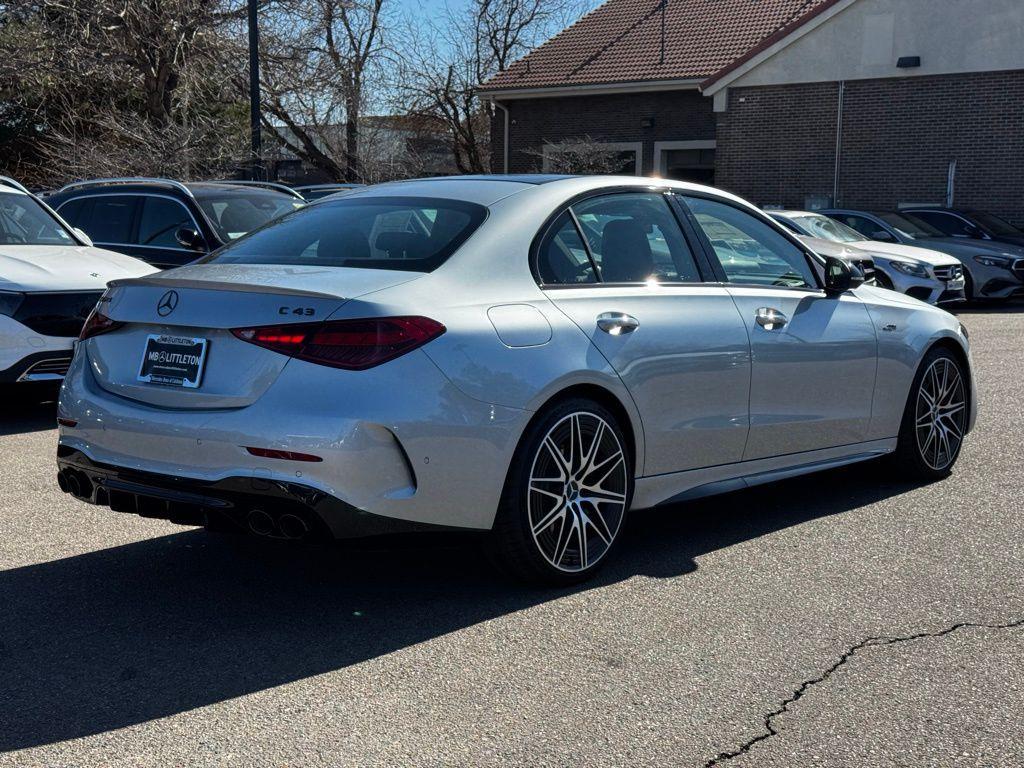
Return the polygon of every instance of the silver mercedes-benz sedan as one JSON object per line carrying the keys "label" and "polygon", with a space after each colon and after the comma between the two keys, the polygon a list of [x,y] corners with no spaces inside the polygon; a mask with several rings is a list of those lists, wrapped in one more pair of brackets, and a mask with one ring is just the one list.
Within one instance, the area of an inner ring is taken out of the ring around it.
{"label": "silver mercedes-benz sedan", "polygon": [[834,258],[821,263],[800,240],[745,201],[715,189],[637,177],[447,177],[386,184],[311,204],[183,268],[111,284],[84,329],[59,402],[58,482],[65,492],[113,510],[282,538],[345,537],[434,528],[486,531],[489,547],[508,568],[530,580],[561,584],[588,577],[612,555],[628,512],[886,455],[906,476],[932,480],[949,474],[977,412],[966,329],[951,315],[910,298],[863,284],[857,268]]}

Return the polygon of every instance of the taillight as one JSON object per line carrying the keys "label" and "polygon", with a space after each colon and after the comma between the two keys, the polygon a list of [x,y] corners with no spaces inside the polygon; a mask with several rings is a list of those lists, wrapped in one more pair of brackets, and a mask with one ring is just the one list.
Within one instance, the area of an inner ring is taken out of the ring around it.
{"label": "taillight", "polygon": [[114,330],[122,326],[123,322],[115,321],[103,314],[97,307],[93,309],[84,324],[79,337],[80,341]]}
{"label": "taillight", "polygon": [[444,325],[425,317],[412,316],[328,321],[322,323],[292,324],[232,329],[232,333],[239,339],[303,360],[327,366],[352,370],[362,370],[376,366],[405,354],[440,336],[446,330]]}

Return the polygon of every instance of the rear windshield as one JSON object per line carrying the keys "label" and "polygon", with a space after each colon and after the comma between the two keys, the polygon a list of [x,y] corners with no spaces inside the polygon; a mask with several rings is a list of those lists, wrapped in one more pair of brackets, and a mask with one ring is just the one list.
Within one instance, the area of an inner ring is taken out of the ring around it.
{"label": "rear windshield", "polygon": [[248,236],[213,253],[204,261],[219,263],[297,265],[352,267],[429,272],[434,270],[461,246],[486,217],[486,208],[467,202],[443,199],[392,197],[366,197],[324,201],[283,217]]}

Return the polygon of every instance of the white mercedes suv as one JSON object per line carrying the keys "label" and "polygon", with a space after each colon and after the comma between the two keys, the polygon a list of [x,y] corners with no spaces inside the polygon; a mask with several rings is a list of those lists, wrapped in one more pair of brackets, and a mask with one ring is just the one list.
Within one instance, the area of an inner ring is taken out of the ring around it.
{"label": "white mercedes suv", "polygon": [[73,345],[85,320],[109,282],[114,279],[138,277],[154,272],[153,266],[137,259],[93,247],[87,236],[69,226],[49,208],[13,179],[0,176],[0,384],[19,382],[60,380],[71,362]]}

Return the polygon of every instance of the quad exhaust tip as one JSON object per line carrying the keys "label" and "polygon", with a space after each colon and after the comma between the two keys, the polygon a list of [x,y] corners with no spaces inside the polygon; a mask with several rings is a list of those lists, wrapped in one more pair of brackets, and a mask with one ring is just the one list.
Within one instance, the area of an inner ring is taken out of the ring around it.
{"label": "quad exhaust tip", "polygon": [[259,536],[297,540],[305,538],[310,532],[308,522],[298,515],[290,513],[284,513],[275,516],[261,509],[252,509],[247,516],[247,523],[250,531]]}
{"label": "quad exhaust tip", "polygon": [[278,526],[282,535],[288,539],[300,539],[305,537],[309,531],[306,521],[294,514],[282,514],[278,521]]}
{"label": "quad exhaust tip", "polygon": [[258,509],[254,509],[249,512],[247,518],[248,526],[251,532],[260,536],[269,536],[273,534],[275,529],[274,520],[269,514],[262,510]]}

